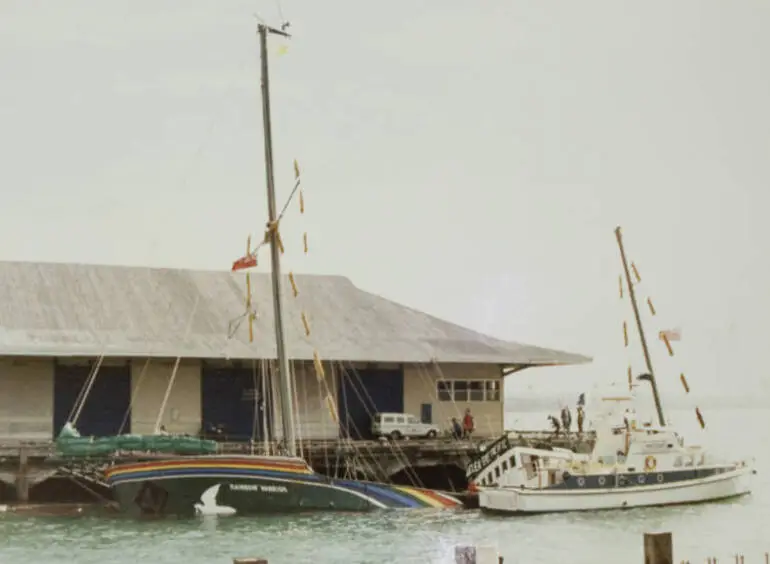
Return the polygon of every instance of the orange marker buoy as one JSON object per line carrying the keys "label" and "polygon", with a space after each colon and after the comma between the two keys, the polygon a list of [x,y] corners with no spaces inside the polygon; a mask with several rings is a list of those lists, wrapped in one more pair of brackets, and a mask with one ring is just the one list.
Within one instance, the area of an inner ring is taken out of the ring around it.
{"label": "orange marker buoy", "polygon": [[669,355],[669,356],[673,357],[674,356],[674,352],[671,345],[667,335],[665,332],[661,334],[661,337],[668,351]]}
{"label": "orange marker buoy", "polygon": [[319,381],[323,381],[325,377],[324,368],[317,350],[314,350],[313,355],[313,360],[317,378]]}
{"label": "orange marker buoy", "polygon": [[280,233],[281,232],[276,231],[276,241],[278,245],[281,254],[284,254],[285,250]]}
{"label": "orange marker buoy", "polygon": [[336,408],[336,405],[331,395],[327,394],[326,396],[326,400],[330,415],[334,423],[339,423],[339,420]]}
{"label": "orange marker buoy", "polygon": [[698,407],[695,408],[696,414],[696,416],[702,429],[705,429],[705,422],[703,417]]}
{"label": "orange marker buoy", "polygon": [[654,317],[656,315],[656,311],[650,298],[647,298],[647,303],[649,307],[651,313]]}
{"label": "orange marker buoy", "polygon": [[301,315],[301,317],[303,324],[305,330],[306,336],[310,336],[310,328],[309,323],[307,319],[307,317],[304,311],[303,311]]}

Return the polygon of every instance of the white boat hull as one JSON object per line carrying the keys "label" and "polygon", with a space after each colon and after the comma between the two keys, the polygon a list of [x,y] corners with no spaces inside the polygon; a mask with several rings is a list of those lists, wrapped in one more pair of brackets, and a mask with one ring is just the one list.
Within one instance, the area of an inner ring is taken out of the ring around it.
{"label": "white boat hull", "polygon": [[633,486],[577,490],[573,489],[532,489],[513,487],[482,488],[479,494],[479,505],[483,511],[502,513],[540,513],[616,509],[698,503],[736,497],[750,493],[753,470],[748,467],[742,467],[732,471],[714,475],[704,478],[677,482],[640,486]]}

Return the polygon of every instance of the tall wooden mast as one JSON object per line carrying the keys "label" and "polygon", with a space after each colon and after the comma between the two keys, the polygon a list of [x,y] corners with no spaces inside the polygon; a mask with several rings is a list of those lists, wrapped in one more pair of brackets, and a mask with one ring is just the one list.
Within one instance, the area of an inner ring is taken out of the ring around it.
{"label": "tall wooden mast", "polygon": [[281,402],[283,439],[286,452],[289,456],[296,456],[296,435],[294,425],[294,411],[291,374],[285,343],[285,331],[283,321],[281,282],[280,247],[277,220],[277,211],[275,191],[269,88],[267,41],[268,33],[289,37],[285,31],[259,23],[258,30],[260,40],[261,82],[263,123],[268,212],[268,228],[272,265],[271,269],[275,332],[280,383],[280,396]]}
{"label": "tall wooden mast", "polygon": [[651,385],[655,405],[660,426],[662,427],[666,425],[655,376],[647,343],[634,290],[634,285],[631,277],[622,239],[621,228],[617,227],[615,230],[616,237],[619,248],[630,299],[632,305],[644,356],[648,372],[647,376]]}

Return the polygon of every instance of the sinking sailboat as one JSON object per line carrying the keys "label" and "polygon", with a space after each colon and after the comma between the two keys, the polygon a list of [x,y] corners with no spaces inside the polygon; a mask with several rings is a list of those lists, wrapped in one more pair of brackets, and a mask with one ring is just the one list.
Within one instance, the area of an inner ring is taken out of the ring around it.
{"label": "sinking sailboat", "polygon": [[[258,27],[260,42],[262,82],[262,103],[264,127],[269,221],[265,239],[270,245],[272,264],[272,291],[277,350],[284,456],[262,455],[211,455],[166,457],[128,464],[115,464],[104,473],[122,511],[133,514],[158,516],[163,515],[214,514],[219,515],[281,513],[296,511],[362,511],[391,508],[453,508],[462,506],[459,500],[446,494],[426,489],[328,477],[315,472],[297,453],[292,383],[290,365],[285,345],[281,291],[280,246],[274,187],[267,54],[267,39],[269,34],[289,37],[284,28],[276,29],[260,23]],[[249,249],[246,256],[234,265],[233,270],[252,267],[257,263],[254,252]],[[317,370],[323,370],[317,358]]]}
{"label": "sinking sailboat", "polygon": [[[475,488],[479,490],[479,505],[483,511],[516,514],[611,509],[696,503],[737,497],[750,493],[752,476],[755,472],[750,462],[722,460],[700,447],[686,445],[683,437],[666,422],[638,308],[619,227],[616,234],[623,264],[629,297],[632,304],[648,372],[637,378],[650,384],[658,420],[658,425],[637,422],[634,409],[628,408],[621,413],[611,411],[596,422],[596,441],[591,454],[578,454],[565,449],[540,449],[517,447],[499,447],[476,476]],[[636,397],[607,398],[607,400],[632,405]],[[696,407],[696,414],[701,427],[706,427],[702,415]],[[666,336],[663,340],[670,353],[674,353]],[[689,388],[682,374],[681,379],[686,392]],[[629,368],[629,389],[633,387]],[[628,344],[627,330],[624,324],[625,337]],[[639,281],[638,272],[631,264]]]}

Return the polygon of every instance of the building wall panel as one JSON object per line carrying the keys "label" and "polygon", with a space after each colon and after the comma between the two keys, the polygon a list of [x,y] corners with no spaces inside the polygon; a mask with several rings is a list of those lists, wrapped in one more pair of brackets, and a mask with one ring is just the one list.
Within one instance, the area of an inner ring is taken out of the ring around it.
{"label": "building wall panel", "polygon": [[299,422],[297,426],[299,437],[303,439],[336,439],[339,435],[339,425],[335,420],[326,400],[327,390],[333,401],[336,401],[333,372],[330,365],[324,365],[324,377],[325,385],[318,381],[313,363],[294,363],[294,370],[296,386],[296,403]]}
{"label": "building wall panel", "polygon": [[0,439],[9,440],[49,440],[53,433],[53,396],[54,364],[52,359],[20,358],[2,358],[0,362]]}
{"label": "building wall panel", "polygon": [[[476,436],[497,436],[503,432],[503,405],[504,391],[500,368],[496,365],[464,364],[419,365],[412,364],[405,366],[404,387],[404,403],[406,412],[420,417],[423,404],[432,404],[432,421],[442,429],[450,429],[452,416],[462,419],[466,408],[470,408],[475,420]],[[451,381],[470,381],[475,380],[499,382],[499,401],[457,401],[453,399],[448,401],[440,401],[438,397],[438,381],[443,380]]]}
{"label": "building wall panel", "polygon": [[[152,359],[148,364],[145,359],[133,359],[131,366],[131,371],[133,402],[132,407],[132,431],[138,434],[152,434],[173,371],[174,360]],[[201,430],[201,361],[181,361],[160,423],[168,432],[195,435]]]}

